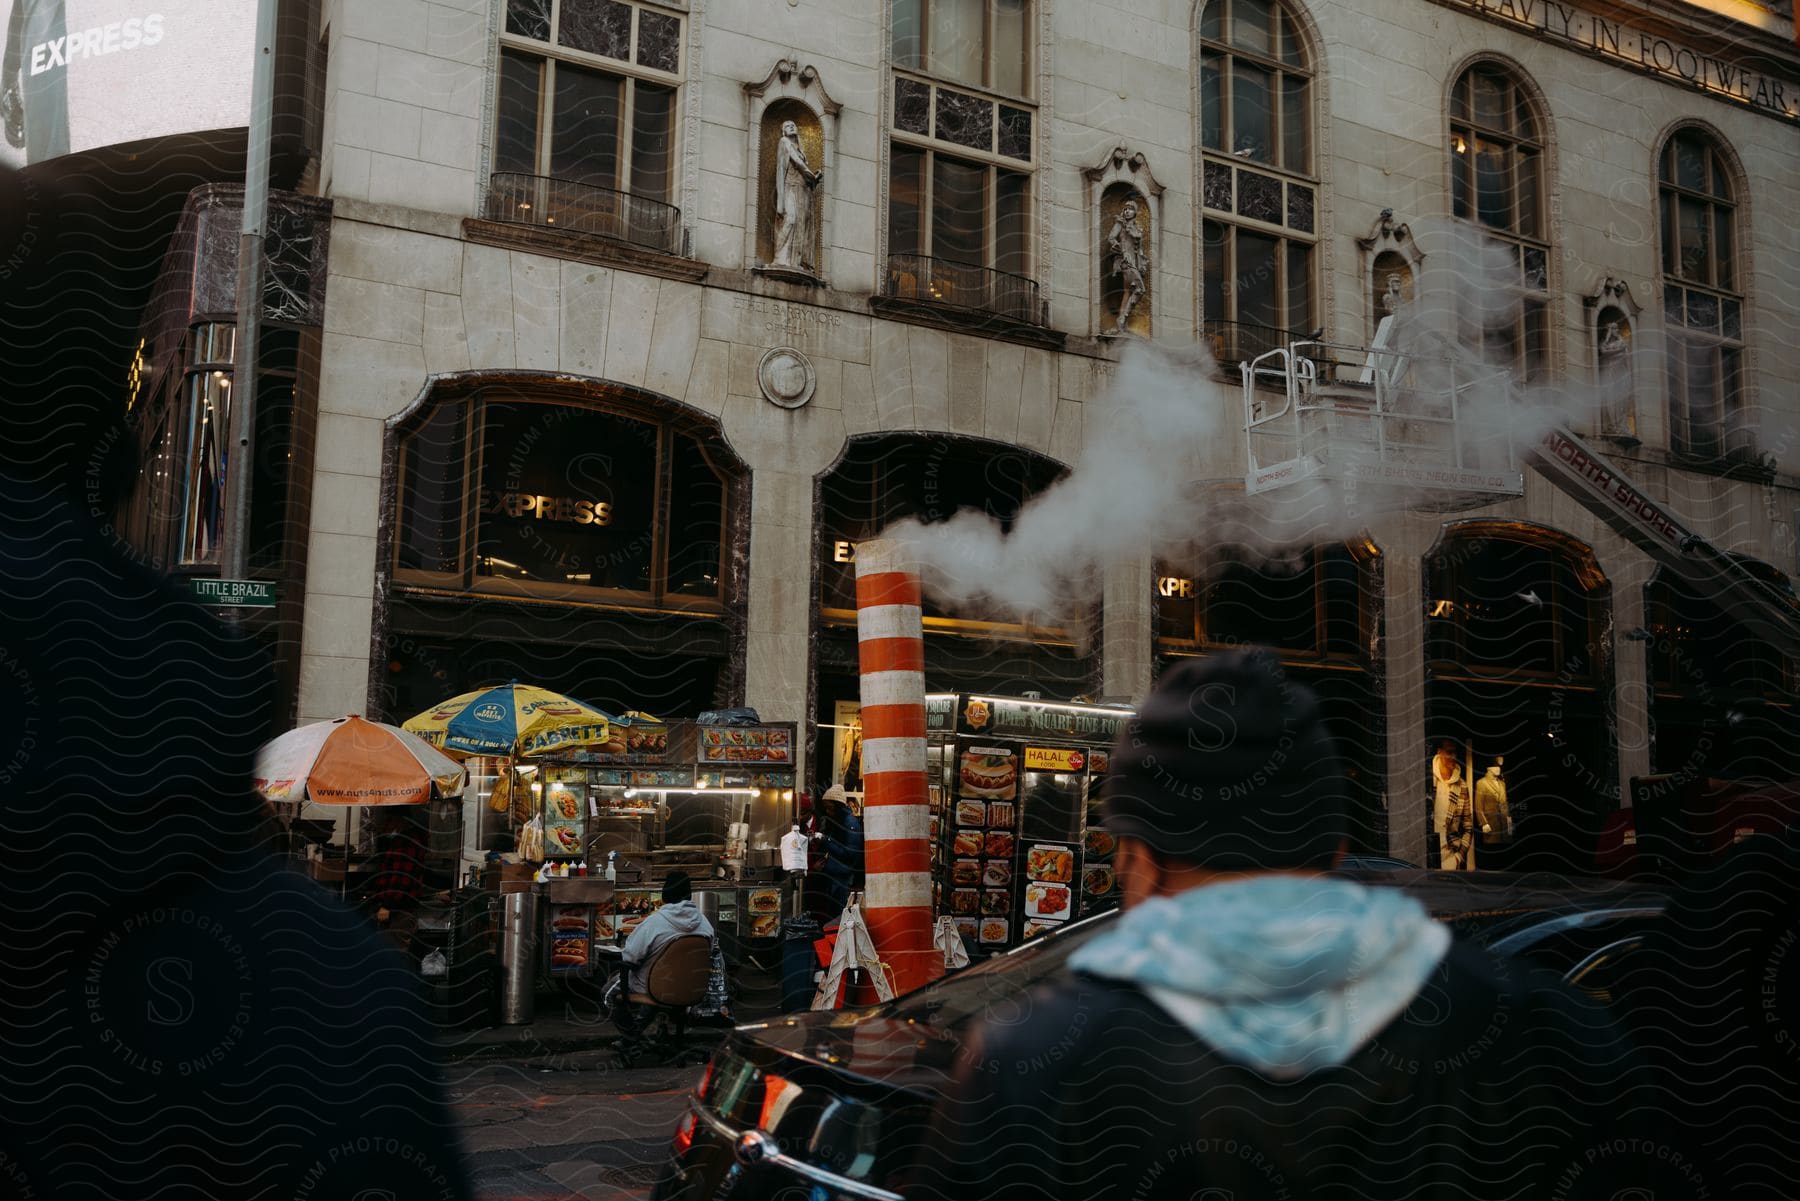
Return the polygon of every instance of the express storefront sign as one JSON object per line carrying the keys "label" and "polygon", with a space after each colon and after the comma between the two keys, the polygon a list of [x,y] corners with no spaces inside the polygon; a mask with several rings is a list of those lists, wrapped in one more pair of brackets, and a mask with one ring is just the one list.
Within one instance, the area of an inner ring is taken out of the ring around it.
{"label": "express storefront sign", "polygon": [[610,501],[547,496],[513,491],[494,491],[484,487],[479,494],[479,507],[482,514],[565,522],[577,525],[608,526],[612,520],[613,505]]}

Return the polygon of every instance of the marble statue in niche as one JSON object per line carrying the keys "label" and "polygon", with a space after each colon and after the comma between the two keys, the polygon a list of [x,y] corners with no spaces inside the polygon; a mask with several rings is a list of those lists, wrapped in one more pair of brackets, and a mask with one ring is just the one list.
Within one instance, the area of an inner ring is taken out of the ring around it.
{"label": "marble statue in niche", "polygon": [[1608,307],[1601,310],[1597,318],[1596,363],[1600,398],[1602,433],[1628,437],[1634,433],[1633,390],[1630,349],[1631,324],[1625,313],[1616,307]]}
{"label": "marble statue in niche", "polygon": [[1412,269],[1403,256],[1396,251],[1386,251],[1376,256],[1371,272],[1374,337],[1381,341],[1384,326],[1392,336],[1395,321],[1411,302],[1414,281]]}
{"label": "marble statue in niche", "polygon": [[1385,290],[1380,299],[1381,312],[1385,315],[1396,315],[1405,302],[1401,287],[1401,276],[1396,273],[1389,273],[1386,278]]}
{"label": "marble statue in niche", "polygon": [[1134,197],[1124,202],[1115,218],[1107,240],[1107,248],[1111,255],[1110,271],[1120,279],[1121,295],[1115,323],[1115,332],[1125,333],[1133,310],[1144,297],[1149,269],[1149,259],[1143,224],[1139,220],[1139,203]]}
{"label": "marble statue in niche", "polygon": [[1102,291],[1098,325],[1101,336],[1151,336],[1152,283],[1152,211],[1141,192],[1125,183],[1108,186],[1100,200],[1100,210],[1096,233],[1100,234],[1099,272]]}
{"label": "marble statue in niche", "polygon": [[1624,352],[1628,347],[1621,329],[1621,321],[1606,321],[1602,334],[1602,338],[1599,348],[1599,353],[1603,363]]}
{"label": "marble statue in niche", "polygon": [[814,191],[822,181],[823,167],[816,169],[810,163],[796,121],[789,119],[781,121],[779,138],[774,147],[772,180],[770,185],[772,250],[770,266],[810,272],[816,270],[813,227]]}

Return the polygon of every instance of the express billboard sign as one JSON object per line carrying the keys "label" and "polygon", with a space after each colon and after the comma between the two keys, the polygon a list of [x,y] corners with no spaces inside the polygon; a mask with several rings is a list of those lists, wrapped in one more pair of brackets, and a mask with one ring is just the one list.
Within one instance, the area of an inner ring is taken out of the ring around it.
{"label": "express billboard sign", "polygon": [[0,166],[18,167],[43,162],[66,154],[172,134],[246,126],[249,116],[257,4],[252,0],[0,0]]}

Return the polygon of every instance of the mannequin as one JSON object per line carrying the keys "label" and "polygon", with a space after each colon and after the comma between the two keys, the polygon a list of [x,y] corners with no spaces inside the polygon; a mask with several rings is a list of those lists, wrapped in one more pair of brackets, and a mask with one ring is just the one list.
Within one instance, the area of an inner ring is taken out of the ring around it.
{"label": "mannequin", "polygon": [[1484,847],[1498,847],[1510,842],[1513,836],[1513,822],[1507,800],[1505,783],[1502,777],[1502,760],[1497,760],[1476,783],[1474,791],[1474,813],[1480,832],[1480,841]]}
{"label": "mannequin", "polygon": [[792,882],[791,898],[793,910],[791,917],[802,916],[803,897],[807,873],[811,840],[801,829],[797,821],[791,824],[790,831],[781,837],[779,846],[782,869]]}
{"label": "mannequin", "polygon": [[1472,836],[1472,815],[1468,785],[1464,777],[1463,766],[1457,757],[1455,744],[1447,740],[1440,743],[1432,762],[1432,777],[1434,792],[1434,827],[1439,836],[1440,866],[1445,870],[1474,870],[1474,850]]}

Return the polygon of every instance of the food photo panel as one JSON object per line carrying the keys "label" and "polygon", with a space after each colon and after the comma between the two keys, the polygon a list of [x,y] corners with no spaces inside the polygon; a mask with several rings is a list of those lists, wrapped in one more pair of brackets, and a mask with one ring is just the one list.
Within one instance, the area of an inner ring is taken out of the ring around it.
{"label": "food photo panel", "polygon": [[1004,748],[982,747],[970,747],[962,753],[959,768],[958,793],[961,797],[988,800],[1012,800],[1016,798],[1017,782],[1017,759],[1013,752]]}
{"label": "food photo panel", "polygon": [[1074,880],[1075,858],[1073,849],[1067,846],[1051,844],[1034,844],[1027,851],[1025,873],[1028,879],[1036,881],[1051,881],[1066,884]]}

